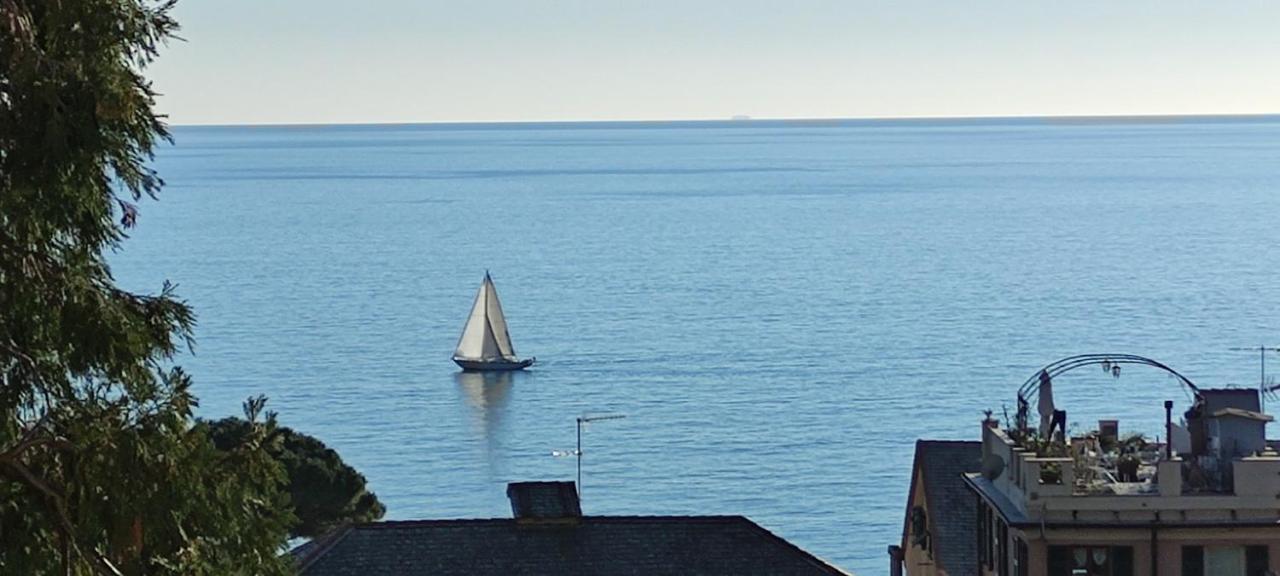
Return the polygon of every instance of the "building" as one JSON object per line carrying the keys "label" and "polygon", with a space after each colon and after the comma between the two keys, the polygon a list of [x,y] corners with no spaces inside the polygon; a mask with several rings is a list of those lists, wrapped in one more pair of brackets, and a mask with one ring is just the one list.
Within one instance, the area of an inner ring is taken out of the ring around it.
{"label": "building", "polygon": [[723,575],[834,575],[846,573],[740,516],[583,516],[573,482],[526,482],[509,484],[508,493],[513,508],[513,518],[459,520],[388,521],[351,525],[293,550],[301,576],[526,575],[665,575],[688,574]]}
{"label": "building", "polygon": [[[1166,419],[1161,443],[1118,435],[1116,420],[1101,420],[1097,431],[1071,437],[1065,433],[1065,412],[1053,407],[1048,375],[1039,387],[1041,414],[1053,418],[1037,430],[1027,424],[1031,393],[1019,392],[1019,416],[1004,429],[991,417],[982,422],[978,470],[961,470],[954,460],[959,453],[967,464],[972,443],[919,442],[901,545],[891,547],[892,570],[909,575],[1052,576],[1265,576],[1280,573],[1280,456],[1268,447],[1264,428],[1273,418],[1262,413],[1256,389],[1200,390],[1180,376],[1193,396],[1180,424],[1173,421],[1173,401],[1154,406]],[[958,497],[953,482],[957,477],[970,496]],[[967,539],[969,551],[951,549]],[[954,528],[964,522],[970,526],[967,532]]]}
{"label": "building", "polygon": [[904,522],[903,539],[900,545],[892,546],[890,552],[900,573],[903,566],[909,566],[908,573],[914,576],[977,576],[977,564],[973,533],[975,522],[976,498],[964,482],[964,474],[981,470],[982,443],[977,441],[951,441],[919,440],[916,444],[912,476]]}

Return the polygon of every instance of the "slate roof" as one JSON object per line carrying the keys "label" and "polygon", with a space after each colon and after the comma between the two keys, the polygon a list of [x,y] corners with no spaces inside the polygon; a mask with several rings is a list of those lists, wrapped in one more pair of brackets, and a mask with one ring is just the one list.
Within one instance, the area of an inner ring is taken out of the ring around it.
{"label": "slate roof", "polygon": [[814,575],[847,574],[740,516],[670,516],[636,517],[583,516],[570,523],[531,523],[508,519],[392,521],[351,525],[319,540],[300,546],[293,551],[302,576],[529,575],[665,575],[688,574],[713,575]]}
{"label": "slate roof", "polygon": [[[964,474],[981,471],[982,445],[981,441],[955,441],[917,440],[913,468],[913,483],[916,470],[920,469],[929,509],[928,518],[935,562],[951,576],[976,576],[978,563],[975,542],[977,496],[966,487]],[[907,523],[904,527],[902,547],[909,546],[908,535],[911,502],[908,502]]]}
{"label": "slate roof", "polygon": [[1016,527],[1038,527],[1044,525],[1032,521],[1003,491],[996,487],[994,483],[983,476],[981,472],[965,474],[966,484],[978,495],[989,504],[994,507],[1008,525]]}

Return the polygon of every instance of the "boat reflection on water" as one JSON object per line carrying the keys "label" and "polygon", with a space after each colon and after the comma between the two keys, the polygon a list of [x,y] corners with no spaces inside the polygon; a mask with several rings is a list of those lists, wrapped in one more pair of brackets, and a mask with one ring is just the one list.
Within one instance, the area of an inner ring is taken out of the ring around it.
{"label": "boat reflection on water", "polygon": [[512,392],[514,378],[521,373],[505,372],[464,372],[455,373],[454,378],[463,399],[477,418],[472,428],[483,439],[481,443],[490,474],[494,477],[502,477],[505,472],[504,447],[507,443],[506,432],[503,422]]}
{"label": "boat reflection on water", "polygon": [[504,411],[511,391],[514,374],[510,372],[471,372],[463,371],[455,374],[455,380],[462,391],[468,404],[478,411],[482,412],[486,420],[493,418],[501,418],[499,412]]}

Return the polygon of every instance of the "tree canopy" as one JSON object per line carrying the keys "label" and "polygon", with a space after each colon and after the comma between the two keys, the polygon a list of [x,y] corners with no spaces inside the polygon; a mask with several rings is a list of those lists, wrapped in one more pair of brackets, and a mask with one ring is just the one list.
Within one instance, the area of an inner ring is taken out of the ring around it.
{"label": "tree canopy", "polygon": [[123,0],[0,0],[0,574],[283,574],[291,567],[280,554],[293,519],[283,491],[283,468],[263,447],[276,425],[259,398],[245,403],[249,431],[239,442],[220,451],[191,416],[196,403],[189,376],[173,364],[173,355],[191,342],[194,314],[167,283],[154,294],[133,293],[116,286],[105,253],[120,248],[127,228],[138,224],[138,202],[158,194],[163,182],[148,164],[155,146],[169,137],[164,124],[153,110],[155,94],[142,72],[178,27],[170,15],[173,1]]}
{"label": "tree canopy", "polygon": [[[266,444],[268,452],[283,466],[287,480],[287,491],[298,522],[291,531],[291,537],[316,537],[339,525],[356,522],[368,522],[381,519],[386,509],[374,493],[367,491],[365,477],[343,461],[339,455],[319,440],[286,427],[278,427]],[[251,422],[240,418],[227,418],[206,423],[215,445],[220,448],[231,449],[244,443],[255,432]]]}

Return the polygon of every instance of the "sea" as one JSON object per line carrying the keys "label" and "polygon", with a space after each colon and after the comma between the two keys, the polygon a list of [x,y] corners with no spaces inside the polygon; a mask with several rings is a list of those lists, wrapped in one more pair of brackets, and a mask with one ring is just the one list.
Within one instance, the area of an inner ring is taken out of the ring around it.
{"label": "sea", "polygon": [[[577,479],[577,418],[613,415],[584,425],[581,436],[582,506],[592,515],[742,515],[828,561],[861,575],[887,573],[887,546],[900,541],[917,439],[977,440],[985,410],[1005,420],[1020,385],[1045,365],[1076,353],[1136,354],[1159,360],[1203,387],[1261,385],[1259,346],[1280,345],[1280,117],[1061,118],[177,127],[153,163],[167,184],[157,201],[143,201],[137,227],[109,261],[123,287],[155,293],[168,279],[197,312],[196,346],[176,359],[194,378],[202,418],[238,415],[245,398],[265,394],[282,424],[320,438],[365,475],[392,519],[509,517],[508,481]],[[1054,397],[1075,432],[1096,428],[1097,419],[1118,418],[1121,432],[1160,435],[1166,398],[1185,409],[1189,396],[1177,380],[1160,370],[1127,365],[1118,377],[1089,366],[1057,378]],[[538,362],[523,374],[462,374],[449,359],[486,270],[498,287],[516,350]]]}

